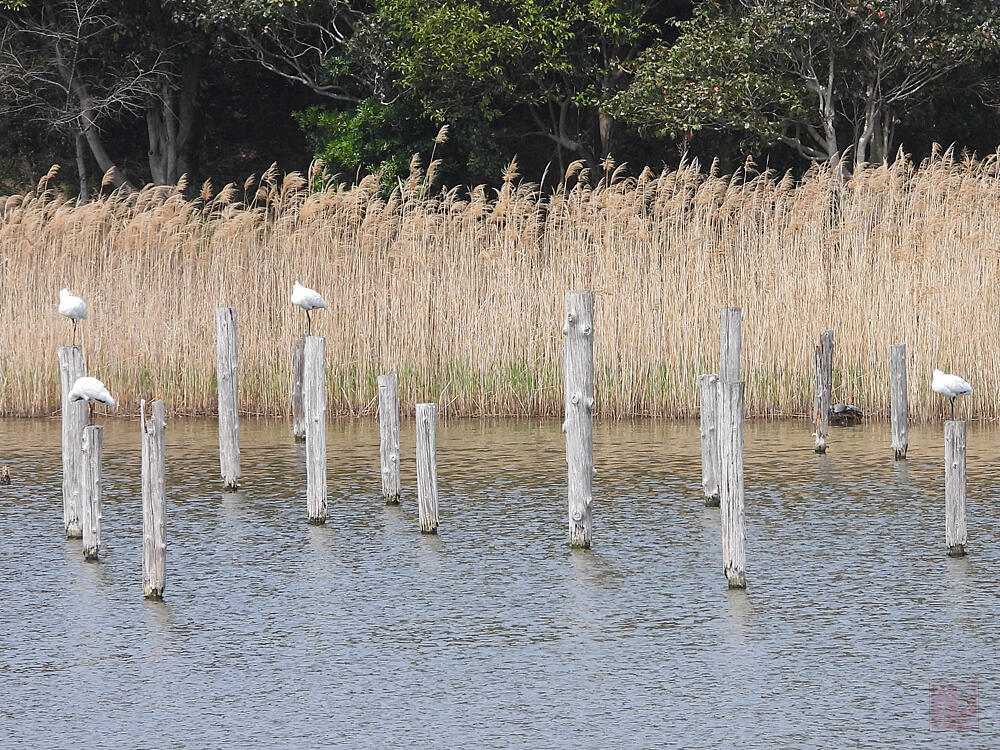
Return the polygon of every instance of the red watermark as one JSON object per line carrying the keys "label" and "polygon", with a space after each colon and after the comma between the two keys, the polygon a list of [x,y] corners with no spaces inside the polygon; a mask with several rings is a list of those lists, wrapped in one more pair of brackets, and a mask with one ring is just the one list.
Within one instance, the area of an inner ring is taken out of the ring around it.
{"label": "red watermark", "polygon": [[929,711],[930,729],[934,731],[979,731],[978,700],[978,682],[942,682],[930,684],[930,707]]}

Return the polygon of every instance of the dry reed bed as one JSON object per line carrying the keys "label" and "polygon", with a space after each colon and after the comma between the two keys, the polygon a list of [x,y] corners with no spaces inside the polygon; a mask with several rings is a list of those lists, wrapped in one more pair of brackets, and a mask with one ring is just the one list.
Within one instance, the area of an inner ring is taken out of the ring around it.
{"label": "dry reed bed", "polygon": [[1000,283],[1000,158],[957,162],[946,152],[918,166],[906,161],[861,171],[842,185],[829,169],[814,168],[799,182],[774,174],[723,177],[688,165],[675,171],[589,184],[574,165],[566,187],[544,197],[509,171],[501,190],[429,195],[419,170],[388,200],[380,199],[371,179],[354,188],[308,188],[316,180],[268,171],[260,180],[188,201],[177,188],[149,187],[134,195],[112,194],[78,207],[48,190],[44,178],[35,192],[0,200],[0,414],[51,415],[59,406],[56,347],[70,341],[70,323],[56,314],[57,290],[64,285],[87,300],[91,313],[83,328],[87,370],[105,381],[125,412],[136,412],[140,398],[164,398],[174,413],[214,412],[214,306],[228,304],[239,309],[242,408],[258,414],[286,414],[291,346],[304,327],[303,314],[287,302],[296,279],[323,292],[331,308],[314,316],[314,332],[327,338],[331,413],[373,413],[377,373],[397,370],[406,409],[423,400],[439,400],[447,414],[559,415],[564,291],[590,288],[597,292],[596,354],[599,410],[605,418],[635,415],[690,416],[697,412],[696,374],[717,370],[719,310],[730,303],[744,307],[743,359],[749,414],[772,416],[809,414],[812,405],[812,347],[824,327],[836,329],[835,398],[884,416],[888,408],[888,347],[898,340],[909,345],[911,415],[920,420],[941,414],[928,382],[934,365],[961,373],[977,387],[967,413],[986,420],[1000,417],[1000,354],[995,336]]}

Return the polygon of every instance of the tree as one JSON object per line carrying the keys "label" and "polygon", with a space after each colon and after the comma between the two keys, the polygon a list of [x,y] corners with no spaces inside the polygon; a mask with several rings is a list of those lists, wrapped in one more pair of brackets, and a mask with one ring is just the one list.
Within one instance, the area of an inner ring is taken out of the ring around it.
{"label": "tree", "polygon": [[582,158],[594,166],[615,147],[616,129],[613,117],[601,107],[626,81],[626,66],[654,37],[657,24],[669,10],[685,5],[654,0],[592,0],[583,4],[574,0],[470,0],[384,0],[372,22],[380,27],[377,36],[394,49],[390,73],[397,87],[415,92],[432,118],[439,121],[469,118],[491,123],[514,108],[523,108],[537,128],[533,134],[549,141],[556,161],[564,168],[567,157]]}
{"label": "tree", "polygon": [[124,114],[140,112],[162,74],[156,64],[144,66],[128,55],[116,54],[112,41],[122,28],[118,20],[108,13],[100,0],[50,0],[9,4],[2,14],[6,27],[0,39],[0,88],[3,111],[20,113],[72,138],[75,146],[81,198],[87,197],[86,153],[88,149],[102,171],[109,174],[116,186],[128,184],[127,178],[107,149],[102,132],[105,125]]}
{"label": "tree", "polygon": [[693,19],[680,25],[680,35],[675,46],[650,48],[637,62],[631,86],[610,103],[610,111],[643,128],[680,138],[707,127],[783,143],[810,160],[833,160],[850,150],[855,164],[889,159],[894,147],[896,126],[909,111],[930,99],[940,81],[956,75],[978,57],[995,51],[1000,43],[990,0],[739,0],[727,3],[710,0],[699,5]]}

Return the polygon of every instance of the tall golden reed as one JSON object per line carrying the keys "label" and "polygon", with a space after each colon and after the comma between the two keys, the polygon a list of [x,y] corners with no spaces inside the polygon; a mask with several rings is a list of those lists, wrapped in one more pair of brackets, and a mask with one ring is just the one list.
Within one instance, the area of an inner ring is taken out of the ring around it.
{"label": "tall golden reed", "polygon": [[304,316],[287,301],[293,280],[321,290],[331,307],[314,315],[314,332],[326,337],[332,413],[373,413],[378,372],[397,371],[404,406],[433,399],[449,414],[558,415],[561,411],[560,334],[566,290],[595,289],[598,410],[607,418],[635,415],[693,416],[697,408],[696,375],[717,370],[719,311],[724,305],[742,305],[747,411],[758,416],[804,415],[811,411],[813,346],[824,327],[836,330],[834,398],[883,416],[888,409],[887,353],[893,341],[909,345],[911,415],[921,420],[941,414],[928,382],[934,365],[964,375],[977,387],[966,412],[985,420],[1000,417],[1000,347],[997,340],[1000,293],[1000,157],[960,161],[944,152],[917,166],[906,160],[861,171],[843,183],[832,169],[814,168],[800,181],[768,173],[723,177],[688,164],[675,171],[625,178],[623,168],[599,183],[574,164],[563,187],[546,197],[508,170],[502,189],[430,194],[419,170],[386,201],[370,179],[351,189],[317,183],[316,175],[266,173],[258,180],[185,200],[180,188],[148,187],[134,194],[113,193],[79,206],[58,197],[43,178],[36,191],[0,200],[0,414],[47,415],[59,408],[56,348],[70,340],[70,323],[56,313],[57,292],[64,285],[87,300],[91,314],[83,329],[87,370],[105,381],[125,412],[135,412],[140,398],[163,398],[175,413],[214,411],[214,306],[234,305],[239,313],[242,407],[253,414],[286,413],[291,347],[304,328]]}

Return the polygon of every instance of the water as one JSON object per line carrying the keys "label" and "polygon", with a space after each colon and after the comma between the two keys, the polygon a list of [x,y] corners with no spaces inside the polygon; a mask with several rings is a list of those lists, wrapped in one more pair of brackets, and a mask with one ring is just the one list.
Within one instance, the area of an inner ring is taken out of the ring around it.
{"label": "water", "polygon": [[[717,511],[702,507],[697,426],[664,422],[600,425],[596,437],[598,477],[593,551],[567,548],[563,446],[558,422],[445,422],[439,426],[440,536],[419,535],[412,489],[400,508],[383,506],[379,494],[377,429],[368,421],[332,424],[329,437],[331,521],[323,528],[305,524],[304,457],[285,424],[245,421],[241,429],[245,492],[220,493],[214,422],[177,419],[168,424],[168,577],[164,603],[142,600],[138,425],[106,422],[104,526],[100,563],[84,563],[78,542],[63,539],[58,421],[0,421],[0,463],[10,463],[14,484],[0,488],[0,746],[19,747],[306,747],[447,748],[692,747],[799,748],[1000,746],[997,693],[1000,658],[997,581],[1000,481],[992,470],[1000,432],[972,426],[969,433],[969,558],[945,557],[941,426],[914,431],[910,459],[894,463],[885,426],[834,430],[828,456],[816,456],[805,423],[748,424],[746,437],[748,593],[726,591]],[[931,732],[931,693],[949,681],[978,686],[978,731]],[[415,488],[412,425],[403,425],[404,487]]]}

